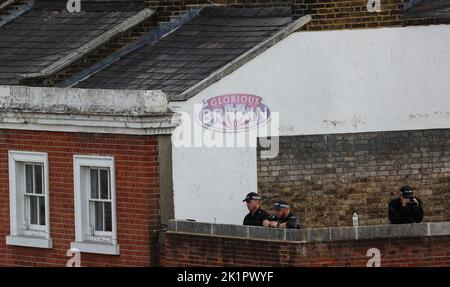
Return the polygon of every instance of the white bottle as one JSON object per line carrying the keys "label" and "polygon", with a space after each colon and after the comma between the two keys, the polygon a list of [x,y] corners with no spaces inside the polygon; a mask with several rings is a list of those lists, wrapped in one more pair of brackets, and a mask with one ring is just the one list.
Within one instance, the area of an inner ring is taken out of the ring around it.
{"label": "white bottle", "polygon": [[352,217],[353,225],[354,226],[358,226],[359,224],[358,216],[356,212],[354,212]]}

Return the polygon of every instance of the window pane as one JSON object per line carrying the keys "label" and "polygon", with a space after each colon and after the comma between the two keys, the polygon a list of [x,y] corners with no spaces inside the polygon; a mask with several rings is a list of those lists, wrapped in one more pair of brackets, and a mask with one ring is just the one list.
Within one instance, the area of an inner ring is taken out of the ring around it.
{"label": "window pane", "polygon": [[104,205],[105,227],[105,231],[112,231],[112,220],[111,207],[111,203],[109,202],[105,202]]}
{"label": "window pane", "polygon": [[95,202],[95,230],[98,231],[103,231],[103,203],[101,202]]}
{"label": "window pane", "polygon": [[39,202],[39,225],[41,225],[45,226],[46,222],[45,224],[45,197],[41,196],[38,198]]}
{"label": "window pane", "polygon": [[42,194],[43,190],[43,173],[42,166],[40,165],[34,165],[35,179],[35,193],[40,194]]}
{"label": "window pane", "polygon": [[26,187],[26,193],[33,193],[33,166],[31,165],[25,165],[25,169]]}
{"label": "window pane", "polygon": [[29,208],[30,220],[30,224],[37,224],[38,222],[37,216],[38,218],[37,197],[35,196],[29,196],[29,200],[30,204]]}
{"label": "window pane", "polygon": [[98,198],[98,170],[96,169],[91,169],[90,172],[90,182],[91,194],[91,198],[96,199]]}
{"label": "window pane", "polygon": [[100,173],[100,179],[101,195],[101,199],[109,199],[108,190],[108,175],[109,171],[107,170],[101,170]]}

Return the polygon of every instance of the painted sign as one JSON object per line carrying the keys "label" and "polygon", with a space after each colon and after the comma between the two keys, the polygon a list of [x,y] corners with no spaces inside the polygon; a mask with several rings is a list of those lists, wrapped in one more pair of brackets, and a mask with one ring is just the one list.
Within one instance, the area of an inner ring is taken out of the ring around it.
{"label": "painted sign", "polygon": [[222,132],[239,132],[244,131],[262,126],[270,120],[271,112],[269,108],[263,103],[263,99],[258,96],[250,94],[239,94],[229,94],[217,96],[205,100],[198,118],[201,124],[204,128]]}

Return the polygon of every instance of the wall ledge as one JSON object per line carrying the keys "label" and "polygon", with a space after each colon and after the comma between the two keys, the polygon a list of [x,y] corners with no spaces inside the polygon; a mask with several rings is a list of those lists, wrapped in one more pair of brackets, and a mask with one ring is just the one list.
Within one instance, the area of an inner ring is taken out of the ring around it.
{"label": "wall ledge", "polygon": [[254,240],[293,242],[304,243],[358,240],[383,239],[408,237],[420,237],[441,236],[450,235],[450,222],[436,222],[412,224],[390,225],[380,225],[362,226],[354,227],[350,226],[342,227],[316,228],[309,228],[297,230],[287,229],[276,229],[260,227],[238,225],[222,224],[217,224],[201,222],[195,222],[183,220],[169,220],[168,233],[186,234],[219,237]]}

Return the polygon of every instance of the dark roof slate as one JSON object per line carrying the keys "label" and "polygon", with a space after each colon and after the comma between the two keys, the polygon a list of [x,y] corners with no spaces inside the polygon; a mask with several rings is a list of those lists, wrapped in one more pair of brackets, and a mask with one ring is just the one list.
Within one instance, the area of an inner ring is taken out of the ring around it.
{"label": "dark roof slate", "polygon": [[75,50],[137,13],[136,11],[100,12],[92,12],[70,13],[63,11],[53,11],[37,9],[33,9],[12,20],[0,28],[0,84],[7,85],[18,84],[21,74],[38,72],[54,63]]}
{"label": "dark roof slate", "polygon": [[289,9],[281,8],[245,8],[208,7],[203,9],[198,16],[173,32],[152,45],[147,45],[130,53],[111,65],[86,79],[77,85],[78,88],[127,89],[146,90],[162,90],[169,94],[176,94],[184,91],[204,79],[213,72],[227,64],[250,49],[256,46],[292,22]]}
{"label": "dark roof slate", "polygon": [[411,7],[405,11],[405,17],[410,18],[450,18],[450,0],[421,0],[416,3]]}

